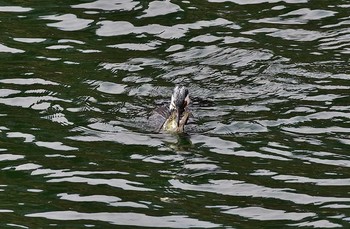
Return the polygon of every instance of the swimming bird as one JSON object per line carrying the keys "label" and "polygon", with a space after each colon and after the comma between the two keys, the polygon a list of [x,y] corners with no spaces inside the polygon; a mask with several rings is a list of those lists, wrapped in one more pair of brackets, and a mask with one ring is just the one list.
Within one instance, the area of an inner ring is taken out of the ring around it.
{"label": "swimming bird", "polygon": [[168,132],[175,132],[180,133],[184,132],[184,126],[186,125],[191,113],[190,114],[189,107],[190,101],[189,92],[187,88],[183,86],[175,86],[171,97],[170,106],[163,106],[158,108],[154,110],[155,117],[153,117],[158,125],[157,131],[161,131],[162,130]]}

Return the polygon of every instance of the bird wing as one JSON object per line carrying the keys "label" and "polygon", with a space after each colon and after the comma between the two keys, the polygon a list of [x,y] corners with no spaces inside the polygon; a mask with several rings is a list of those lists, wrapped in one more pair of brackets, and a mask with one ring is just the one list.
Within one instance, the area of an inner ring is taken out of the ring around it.
{"label": "bird wing", "polygon": [[149,118],[150,122],[154,124],[155,124],[156,130],[158,132],[162,129],[164,124],[171,114],[167,106],[163,106],[157,108],[152,111],[152,115]]}
{"label": "bird wing", "polygon": [[164,106],[156,108],[153,112],[156,113],[160,114],[160,115],[166,119],[170,116],[171,112],[169,110],[167,106]]}

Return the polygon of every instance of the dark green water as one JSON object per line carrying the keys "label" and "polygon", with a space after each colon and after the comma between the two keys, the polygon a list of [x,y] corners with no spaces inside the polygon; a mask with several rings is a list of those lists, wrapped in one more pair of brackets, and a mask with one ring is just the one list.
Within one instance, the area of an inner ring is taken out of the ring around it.
{"label": "dark green water", "polygon": [[[193,228],[348,228],[350,224],[350,69],[349,65],[350,43],[350,5],[348,1],[266,0],[147,1],[117,0],[75,1],[2,1],[0,7],[0,204],[0,228],[126,228],[130,227]],[[152,109],[169,102],[172,89],[177,83],[189,87],[192,102],[193,119],[187,129],[188,135],[176,135],[152,132],[147,121]]]}

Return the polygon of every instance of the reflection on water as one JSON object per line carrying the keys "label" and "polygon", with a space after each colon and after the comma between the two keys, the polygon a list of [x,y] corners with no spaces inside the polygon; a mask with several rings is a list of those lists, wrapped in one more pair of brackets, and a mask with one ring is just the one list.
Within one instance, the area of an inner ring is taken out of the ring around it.
{"label": "reflection on water", "polygon": [[[126,226],[174,228],[235,228],[278,227],[346,228],[350,221],[349,172],[350,163],[349,146],[349,59],[349,4],[345,1],[312,2],[303,0],[210,0],[201,2],[175,1],[90,0],[69,2],[4,2],[0,9],[2,32],[0,51],[2,62],[0,82],[0,144],[1,181],[0,188],[2,194],[0,211],[2,227],[44,228],[52,226],[69,228]],[[190,89],[193,116],[187,128],[187,134],[179,135],[155,132],[148,118],[154,108],[169,103],[174,84],[184,84]]]}

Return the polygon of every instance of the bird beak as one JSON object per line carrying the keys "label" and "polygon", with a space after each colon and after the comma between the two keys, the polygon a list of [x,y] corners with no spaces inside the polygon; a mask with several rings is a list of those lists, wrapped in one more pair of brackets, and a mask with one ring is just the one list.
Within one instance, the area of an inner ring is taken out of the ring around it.
{"label": "bird beak", "polygon": [[187,106],[191,103],[191,99],[190,99],[189,95],[187,95],[184,101],[185,101],[185,108]]}
{"label": "bird beak", "polygon": [[177,110],[177,127],[181,126],[180,125],[180,119],[182,114],[187,107],[190,103],[191,101],[188,95],[187,95],[185,99],[184,100],[183,104],[183,108],[177,107],[176,112]]}
{"label": "bird beak", "polygon": [[177,127],[179,127],[180,123],[180,118],[181,114],[180,109],[177,109]]}

